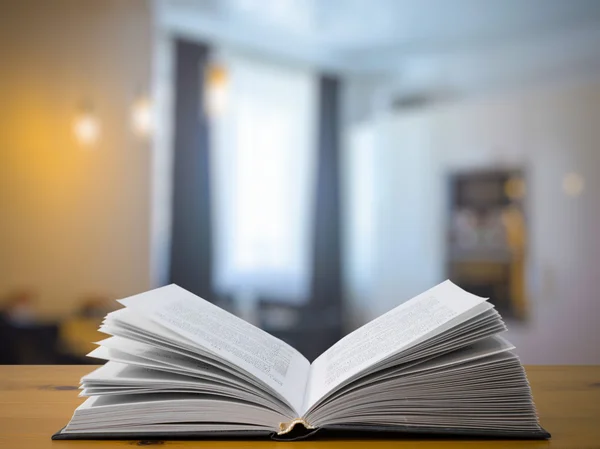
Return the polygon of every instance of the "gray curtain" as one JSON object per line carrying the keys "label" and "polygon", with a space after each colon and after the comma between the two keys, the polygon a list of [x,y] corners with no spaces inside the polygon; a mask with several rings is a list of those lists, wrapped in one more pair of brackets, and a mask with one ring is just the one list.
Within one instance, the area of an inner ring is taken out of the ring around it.
{"label": "gray curtain", "polygon": [[209,140],[209,123],[204,110],[204,74],[210,51],[209,46],[183,41],[176,41],[174,156],[172,228],[171,248],[170,281],[208,300],[214,299],[212,284],[212,246],[211,211]]}
{"label": "gray curtain", "polygon": [[312,297],[310,303],[311,309],[329,309],[335,314],[340,315],[342,299],[341,260],[340,203],[339,147],[339,97],[340,81],[335,77],[321,76],[319,83],[319,108],[317,116],[318,124],[317,165],[313,256]]}

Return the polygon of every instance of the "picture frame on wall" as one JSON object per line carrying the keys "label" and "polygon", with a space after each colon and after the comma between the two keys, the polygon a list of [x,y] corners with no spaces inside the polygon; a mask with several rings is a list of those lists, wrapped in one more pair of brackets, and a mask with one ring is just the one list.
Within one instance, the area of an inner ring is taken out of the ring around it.
{"label": "picture frame on wall", "polygon": [[528,305],[526,292],[527,224],[525,211],[526,181],[524,169],[481,169],[452,173],[449,177],[449,204],[447,226],[447,274],[450,279],[475,294],[489,298],[503,316],[515,320],[523,320],[527,319]]}

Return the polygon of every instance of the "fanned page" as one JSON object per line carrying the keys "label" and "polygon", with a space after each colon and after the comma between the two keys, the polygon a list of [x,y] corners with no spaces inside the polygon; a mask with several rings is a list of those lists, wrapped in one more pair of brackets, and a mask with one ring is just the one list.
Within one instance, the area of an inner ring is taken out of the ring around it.
{"label": "fanned page", "polygon": [[199,347],[240,368],[267,385],[288,402],[293,409],[299,413],[303,404],[305,387],[307,383],[310,364],[298,351],[280,340],[176,285],[170,285],[118,301],[129,309],[142,315],[193,343]]}
{"label": "fanned page", "polygon": [[469,293],[456,286],[450,281],[446,281],[415,297],[365,325],[343,338],[315,360],[311,366],[303,409],[303,415],[321,399],[336,390],[339,386],[383,360],[433,338],[456,325],[466,321],[492,307],[485,299]]}
{"label": "fanned page", "polygon": [[424,432],[435,434],[532,438],[548,438],[549,434],[540,427],[525,372],[517,356],[509,352],[515,347],[498,335],[506,329],[501,317],[485,299],[473,295],[446,281],[397,307],[342,339],[319,357],[312,365],[294,349],[274,337],[175,285],[168,286],[119,301],[126,307],[108,314],[99,330],[112,336],[101,341],[90,355],[109,362],[83,378],[81,395],[89,398],[76,409],[71,421],[53,439],[169,436],[210,437],[217,435],[294,438],[320,432],[352,430],[387,432]]}

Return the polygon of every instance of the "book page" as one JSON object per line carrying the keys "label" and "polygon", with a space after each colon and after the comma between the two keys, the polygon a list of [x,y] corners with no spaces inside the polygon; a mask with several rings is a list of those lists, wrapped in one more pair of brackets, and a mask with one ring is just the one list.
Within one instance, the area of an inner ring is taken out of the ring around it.
{"label": "book page", "polygon": [[254,326],[176,285],[167,286],[121,300],[120,303],[193,342],[202,348],[236,365],[264,383],[286,400],[293,409],[297,411],[301,409],[310,366],[308,360],[292,347]]}
{"label": "book page", "polygon": [[90,397],[76,409],[72,419],[63,431],[70,433],[96,432],[110,434],[129,429],[129,433],[144,434],[139,428],[146,428],[147,432],[157,432],[163,425],[165,433],[176,430],[179,425],[179,430],[190,431],[200,424],[207,425],[205,429],[213,431],[230,424],[256,429],[267,429],[273,431],[277,429],[277,423],[287,418],[276,411],[240,399],[215,397],[214,395],[197,393],[150,393],[142,394],[108,395]]}
{"label": "book page", "polygon": [[447,329],[449,324],[459,323],[466,319],[465,314],[485,302],[484,298],[477,297],[461,289],[448,280],[415,297],[351,333],[335,344],[314,361],[311,368],[303,411],[307,410],[322,397],[355,375],[386,358],[437,334],[436,330]]}
{"label": "book page", "polygon": [[225,371],[209,363],[189,357],[180,353],[160,348],[153,347],[149,345],[139,342],[120,337],[110,337],[110,338],[97,342],[99,346],[111,349],[115,349],[119,351],[133,356],[168,365],[181,370],[198,373],[207,378],[227,379],[229,382],[238,383],[241,378],[230,372]]}

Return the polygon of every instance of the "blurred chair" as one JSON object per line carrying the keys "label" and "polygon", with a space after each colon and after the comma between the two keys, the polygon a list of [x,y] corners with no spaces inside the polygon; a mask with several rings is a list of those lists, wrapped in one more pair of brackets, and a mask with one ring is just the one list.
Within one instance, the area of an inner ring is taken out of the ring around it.
{"label": "blurred chair", "polygon": [[21,289],[9,293],[2,302],[2,308],[0,314],[0,336],[2,343],[0,353],[0,364],[47,364],[56,363],[58,331],[57,325],[41,322],[36,312],[36,295],[28,289]]}
{"label": "blurred chair", "polygon": [[58,326],[54,324],[45,324],[33,323],[18,325],[7,320],[5,316],[0,319],[0,336],[2,342],[0,353],[0,364],[54,364],[59,362],[59,355],[57,350],[58,336]]}
{"label": "blurred chair", "polygon": [[5,318],[4,314],[0,314],[0,340],[3,342],[0,346],[0,364],[19,364],[19,359],[17,349],[13,343],[14,337],[10,323]]}
{"label": "blurred chair", "polygon": [[94,348],[93,342],[100,340],[104,337],[97,330],[102,318],[106,313],[106,302],[101,298],[93,297],[86,301],[75,315],[59,322],[42,322],[35,312],[35,297],[31,292],[23,290],[11,293],[3,302],[0,314],[0,364],[85,364],[98,362],[84,356]]}

